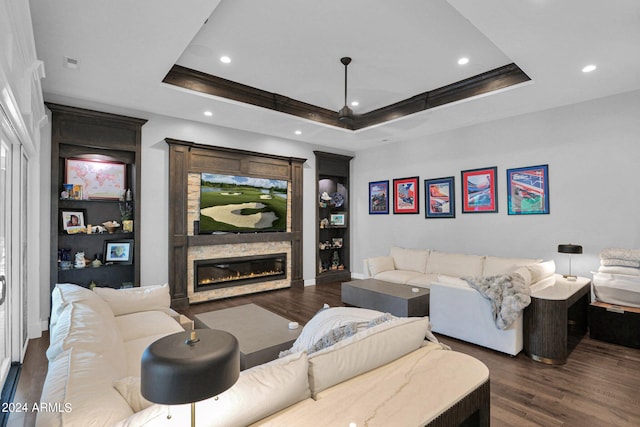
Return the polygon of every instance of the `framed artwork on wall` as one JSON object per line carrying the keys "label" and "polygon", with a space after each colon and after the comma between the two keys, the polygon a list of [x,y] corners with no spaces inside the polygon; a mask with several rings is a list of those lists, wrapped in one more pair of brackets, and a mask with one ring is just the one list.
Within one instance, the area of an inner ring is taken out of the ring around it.
{"label": "framed artwork on wall", "polygon": [[419,198],[418,177],[409,177],[407,178],[393,179],[394,199],[394,205],[393,210],[394,214],[419,214]]}
{"label": "framed artwork on wall", "polygon": [[389,180],[369,182],[369,214],[389,214]]}
{"label": "framed artwork on wall", "polygon": [[122,198],[126,190],[126,164],[117,162],[91,160],[68,158],[65,163],[65,182],[71,184],[82,186],[82,199],[93,199],[116,200]]}
{"label": "framed artwork on wall", "polygon": [[541,214],[549,214],[549,196],[548,165],[541,165],[527,167],[507,169],[508,203],[508,215],[514,215]]}
{"label": "framed artwork on wall", "polygon": [[461,172],[462,188],[462,213],[493,213],[498,212],[497,185],[497,167],[483,168],[463,171]]}
{"label": "framed artwork on wall", "polygon": [[425,218],[455,218],[455,201],[454,176],[435,179],[428,179],[424,181],[425,187]]}

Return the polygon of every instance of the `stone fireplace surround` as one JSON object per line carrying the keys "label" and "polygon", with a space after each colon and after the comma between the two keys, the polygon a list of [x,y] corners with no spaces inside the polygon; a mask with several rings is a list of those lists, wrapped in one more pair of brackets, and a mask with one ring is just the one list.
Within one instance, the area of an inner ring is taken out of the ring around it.
{"label": "stone fireplace surround", "polygon": [[[302,286],[302,167],[306,159],[284,157],[241,150],[210,146],[165,138],[169,146],[169,247],[168,262],[172,307],[184,307],[188,304],[294,286]],[[200,172],[250,176],[289,180],[287,232],[243,233],[231,233],[216,235],[194,235],[194,221],[199,219]],[[194,281],[194,261],[204,259],[271,254],[286,253],[287,260],[286,277],[280,279],[196,292]]]}

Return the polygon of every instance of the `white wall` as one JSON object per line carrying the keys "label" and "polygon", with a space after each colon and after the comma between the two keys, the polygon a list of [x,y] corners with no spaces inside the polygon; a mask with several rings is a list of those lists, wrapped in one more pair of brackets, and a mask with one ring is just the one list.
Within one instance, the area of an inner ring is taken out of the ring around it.
{"label": "white wall", "polygon": [[[585,254],[573,257],[572,272],[591,277],[590,272],[598,268],[598,252],[606,247],[640,248],[640,180],[638,175],[640,156],[640,91],[484,124],[356,153],[353,163],[352,196],[352,263],[354,272],[362,273],[363,258],[388,254],[391,245],[467,253],[555,259],[559,272],[566,272],[569,258],[556,252],[558,243],[572,243],[583,244]],[[550,198],[550,215],[507,216],[506,168],[549,164]],[[368,215],[368,181],[420,176],[420,215]],[[498,191],[499,213],[461,214],[460,171],[491,166],[498,166]],[[456,191],[456,219],[424,219],[424,179],[454,176]]]}
{"label": "white wall", "polygon": [[171,138],[209,145],[241,149],[290,157],[306,158],[303,175],[303,214],[303,250],[304,254],[303,275],[305,283],[312,284],[315,279],[315,247],[316,243],[315,228],[316,191],[315,184],[315,156],[312,150],[321,148],[291,140],[282,139],[259,134],[166,117],[167,116],[152,116],[142,129],[142,165],[141,200],[142,220],[136,223],[141,227],[141,285],[148,285],[168,282],[168,183],[168,146],[163,139]]}

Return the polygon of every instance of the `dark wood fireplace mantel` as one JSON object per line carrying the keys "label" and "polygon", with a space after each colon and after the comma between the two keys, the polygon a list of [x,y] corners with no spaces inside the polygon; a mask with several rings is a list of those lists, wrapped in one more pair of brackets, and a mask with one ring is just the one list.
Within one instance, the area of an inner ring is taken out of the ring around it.
{"label": "dark wood fireplace mantel", "polygon": [[[189,302],[188,297],[187,257],[189,247],[195,246],[265,242],[291,242],[291,286],[303,286],[302,257],[302,214],[303,165],[306,159],[280,156],[243,150],[212,146],[168,138],[165,140],[169,146],[169,243],[168,264],[172,306],[178,308],[187,306]],[[275,179],[285,179],[291,183],[290,228],[287,232],[265,233],[233,233],[218,235],[194,235],[189,233],[188,212],[188,182],[189,174],[202,172],[251,176]]]}

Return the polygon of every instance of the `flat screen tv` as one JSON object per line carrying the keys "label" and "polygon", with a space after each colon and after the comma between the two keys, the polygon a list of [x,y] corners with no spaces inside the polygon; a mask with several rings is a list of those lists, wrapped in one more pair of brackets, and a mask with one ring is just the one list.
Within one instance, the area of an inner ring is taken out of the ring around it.
{"label": "flat screen tv", "polygon": [[288,181],[253,177],[207,173],[201,173],[200,211],[199,234],[209,234],[221,232],[281,232],[286,231],[287,223],[287,199]]}

